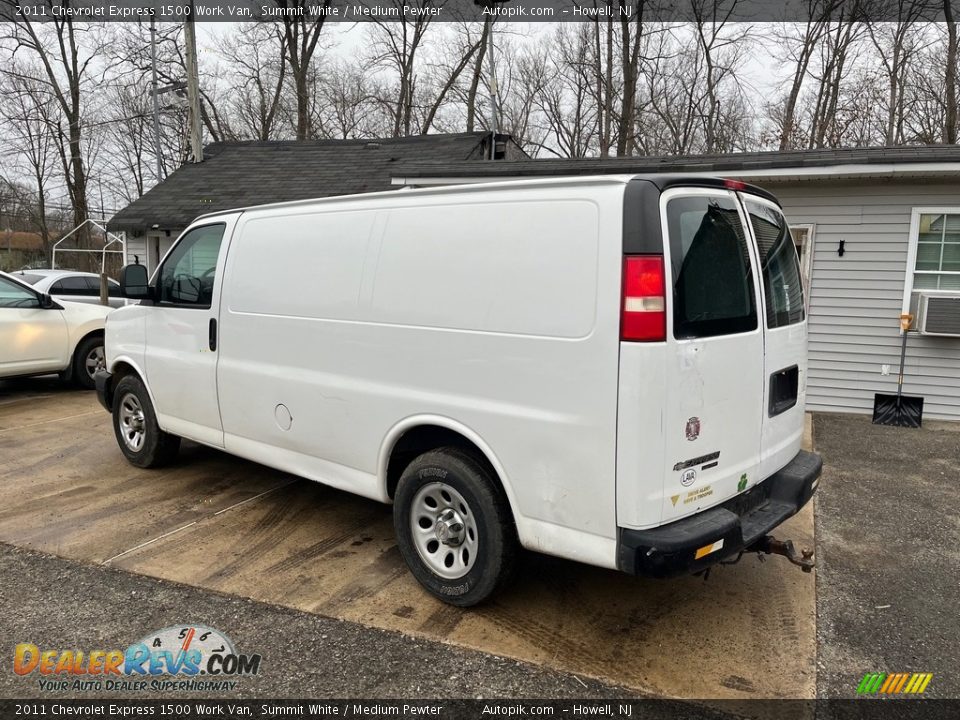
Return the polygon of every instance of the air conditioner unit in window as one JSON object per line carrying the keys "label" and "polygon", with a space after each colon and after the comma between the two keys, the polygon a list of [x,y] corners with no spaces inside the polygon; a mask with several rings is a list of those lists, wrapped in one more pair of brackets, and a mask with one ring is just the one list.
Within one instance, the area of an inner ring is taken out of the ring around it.
{"label": "air conditioner unit in window", "polygon": [[920,294],[918,330],[922,334],[927,335],[960,337],[960,294]]}

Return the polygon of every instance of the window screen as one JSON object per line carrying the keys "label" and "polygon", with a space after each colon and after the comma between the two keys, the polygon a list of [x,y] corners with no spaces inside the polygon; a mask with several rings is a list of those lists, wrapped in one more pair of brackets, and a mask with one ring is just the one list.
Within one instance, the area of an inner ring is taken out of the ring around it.
{"label": "window screen", "polygon": [[690,196],[674,198],[667,202],[667,218],[672,260],[672,273],[674,285],[674,335],[679,339],[741,333],[757,329],[756,305],[750,258],[745,234],[735,202],[729,197]]}
{"label": "window screen", "polygon": [[745,204],[757,242],[766,303],[767,326],[772,329],[800,322],[804,319],[803,288],[796,247],[782,213],[774,207],[746,200]]}

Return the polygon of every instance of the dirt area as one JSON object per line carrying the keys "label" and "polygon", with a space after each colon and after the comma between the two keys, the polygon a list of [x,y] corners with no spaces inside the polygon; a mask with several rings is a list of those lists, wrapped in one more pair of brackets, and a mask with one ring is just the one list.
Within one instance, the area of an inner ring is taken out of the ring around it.
{"label": "dirt area", "polygon": [[[655,582],[538,555],[526,555],[517,583],[491,603],[469,611],[450,607],[425,595],[404,567],[393,538],[390,508],[188,443],[175,467],[157,472],[130,467],[116,446],[108,417],[90,393],[66,391],[54,381],[38,379],[0,385],[0,474],[5,502],[0,507],[0,542],[218,592],[526,662],[660,696],[703,698],[747,698],[812,697],[815,689],[815,579],[777,557],[762,563],[752,556],[733,566],[718,568],[708,577]],[[812,542],[813,518],[809,507],[777,533],[808,547]],[[108,595],[117,590],[112,582],[101,590]]]}

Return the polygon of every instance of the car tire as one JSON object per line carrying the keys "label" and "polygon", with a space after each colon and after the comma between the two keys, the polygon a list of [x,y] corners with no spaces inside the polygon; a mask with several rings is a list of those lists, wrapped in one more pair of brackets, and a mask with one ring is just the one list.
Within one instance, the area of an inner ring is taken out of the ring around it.
{"label": "car tire", "polygon": [[473,606],[485,600],[511,578],[518,551],[515,523],[504,493],[490,470],[474,456],[457,448],[447,447],[423,453],[408,465],[399,480],[394,500],[394,525],[400,552],[414,576],[426,590],[442,601],[460,607]]}
{"label": "car tire", "polygon": [[180,445],[180,437],[165,432],[159,427],[151,400],[143,383],[137,375],[127,375],[119,380],[114,390],[112,418],[115,435],[121,450],[129,462],[137,467],[148,468],[160,467],[169,464],[176,458]]}
{"label": "car tire", "polygon": [[95,381],[93,376],[96,371],[104,366],[104,335],[93,335],[85,338],[75,348],[72,361],[72,378],[80,387],[90,390],[95,389]]}

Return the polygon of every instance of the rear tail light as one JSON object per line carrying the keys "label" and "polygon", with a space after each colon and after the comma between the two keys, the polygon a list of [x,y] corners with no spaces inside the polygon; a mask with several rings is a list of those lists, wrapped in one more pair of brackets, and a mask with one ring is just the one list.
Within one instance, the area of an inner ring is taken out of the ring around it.
{"label": "rear tail light", "polygon": [[621,324],[621,339],[625,341],[664,341],[666,334],[666,312],[664,266],[663,257],[658,255],[647,256],[625,256],[622,289]]}

